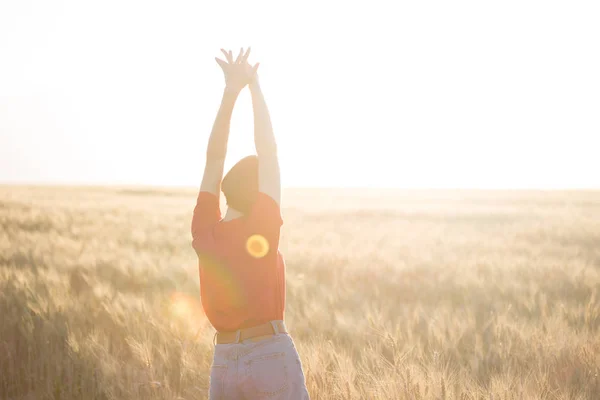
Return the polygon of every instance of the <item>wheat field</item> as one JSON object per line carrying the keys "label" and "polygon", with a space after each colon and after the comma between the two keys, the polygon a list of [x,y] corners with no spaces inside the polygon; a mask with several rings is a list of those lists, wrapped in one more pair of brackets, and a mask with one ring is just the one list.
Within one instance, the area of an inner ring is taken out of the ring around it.
{"label": "wheat field", "polygon": [[[281,249],[287,260],[287,297],[286,320],[301,356],[312,399],[600,399],[600,191],[436,191],[295,189],[284,191]],[[0,191],[0,399],[206,399],[214,333],[200,307],[197,261],[190,244],[190,220],[196,194],[194,190],[149,188],[49,187],[1,186]]]}

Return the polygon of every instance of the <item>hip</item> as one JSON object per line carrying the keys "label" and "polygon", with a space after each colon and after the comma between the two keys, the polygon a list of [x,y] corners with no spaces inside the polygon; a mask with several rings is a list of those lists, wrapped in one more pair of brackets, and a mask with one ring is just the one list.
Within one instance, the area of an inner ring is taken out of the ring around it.
{"label": "hip", "polygon": [[286,398],[309,399],[301,361],[294,343],[289,334],[285,333],[279,333],[258,341],[247,340],[239,343],[219,344],[215,345],[213,364],[211,369],[210,386],[210,399],[225,398],[260,398],[267,397],[275,399],[280,398]]}

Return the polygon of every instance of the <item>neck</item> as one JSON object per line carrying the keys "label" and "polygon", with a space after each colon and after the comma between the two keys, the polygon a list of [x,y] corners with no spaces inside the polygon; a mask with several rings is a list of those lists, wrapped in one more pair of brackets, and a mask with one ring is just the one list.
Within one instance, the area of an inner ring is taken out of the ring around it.
{"label": "neck", "polygon": [[241,212],[230,207],[228,207],[228,208],[225,215],[223,219],[225,221],[227,221],[243,217],[244,214]]}

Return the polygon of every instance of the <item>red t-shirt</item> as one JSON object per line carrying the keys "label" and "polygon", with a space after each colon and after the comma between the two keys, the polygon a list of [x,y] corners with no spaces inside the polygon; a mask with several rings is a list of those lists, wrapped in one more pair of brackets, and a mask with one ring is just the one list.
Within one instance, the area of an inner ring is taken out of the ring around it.
{"label": "red t-shirt", "polygon": [[260,192],[250,213],[244,217],[222,222],[218,196],[208,192],[200,192],[194,212],[192,223],[193,247],[198,255],[202,306],[209,320],[217,331],[231,331],[254,326],[273,320],[283,320],[285,301],[285,266],[283,256],[278,250],[282,220],[279,206],[272,198]]}

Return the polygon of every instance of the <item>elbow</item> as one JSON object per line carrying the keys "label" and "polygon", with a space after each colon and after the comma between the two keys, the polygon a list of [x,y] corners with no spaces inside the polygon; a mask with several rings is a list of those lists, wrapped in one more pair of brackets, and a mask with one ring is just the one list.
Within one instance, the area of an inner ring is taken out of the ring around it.
{"label": "elbow", "polygon": [[191,224],[191,227],[190,231],[192,239],[192,241],[195,241],[197,235],[197,231],[196,226],[197,225],[195,220],[193,220]]}

